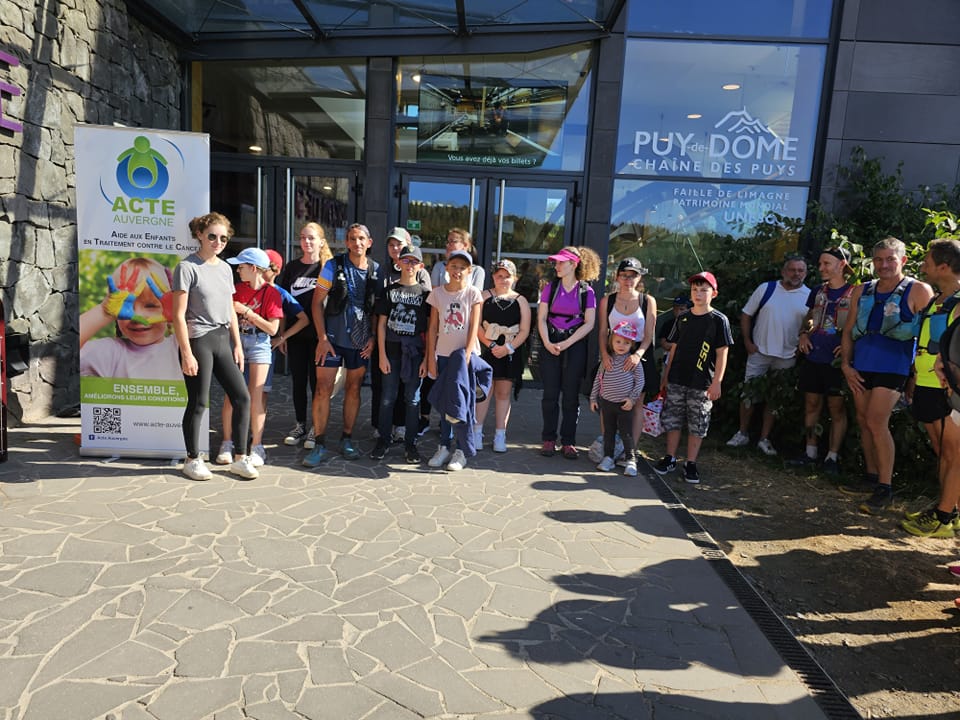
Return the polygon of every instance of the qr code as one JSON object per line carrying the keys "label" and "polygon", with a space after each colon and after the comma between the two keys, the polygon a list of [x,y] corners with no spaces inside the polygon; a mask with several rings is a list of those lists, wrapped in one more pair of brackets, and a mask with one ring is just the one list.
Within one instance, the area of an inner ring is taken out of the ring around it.
{"label": "qr code", "polygon": [[93,407],[93,432],[96,434],[120,434],[122,431],[121,414],[121,408],[99,407]]}

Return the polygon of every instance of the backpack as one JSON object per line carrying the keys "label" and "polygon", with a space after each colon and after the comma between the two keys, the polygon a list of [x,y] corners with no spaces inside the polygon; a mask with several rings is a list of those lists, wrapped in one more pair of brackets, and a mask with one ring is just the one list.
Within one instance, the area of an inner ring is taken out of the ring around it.
{"label": "backpack", "polygon": [[552,310],[552,306],[556,296],[559,292],[560,282],[558,278],[554,278],[550,283],[550,292],[548,300],[548,317],[564,317],[569,318],[578,317],[583,318],[586,309],[588,284],[582,281],[578,281],[578,296],[580,307],[579,315],[571,315],[564,313],[557,313]]}
{"label": "backpack", "polygon": [[[344,254],[340,254],[334,257],[335,267],[334,280],[326,299],[324,310],[324,317],[328,318],[342,314],[346,307],[348,299],[348,293]],[[367,266],[366,274],[364,308],[369,314],[373,310],[377,289],[375,285],[377,278],[371,261]]]}

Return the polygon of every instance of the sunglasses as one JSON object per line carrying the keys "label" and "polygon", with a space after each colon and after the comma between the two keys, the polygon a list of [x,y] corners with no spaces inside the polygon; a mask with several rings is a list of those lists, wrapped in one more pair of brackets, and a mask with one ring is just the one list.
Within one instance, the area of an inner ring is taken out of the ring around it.
{"label": "sunglasses", "polygon": [[413,265],[420,264],[421,261],[415,258],[405,257],[406,258],[401,258],[399,262],[406,265]]}
{"label": "sunglasses", "polygon": [[218,236],[214,233],[208,233],[206,237],[209,241],[214,242],[221,242],[225,243],[229,241],[229,236],[225,235]]}

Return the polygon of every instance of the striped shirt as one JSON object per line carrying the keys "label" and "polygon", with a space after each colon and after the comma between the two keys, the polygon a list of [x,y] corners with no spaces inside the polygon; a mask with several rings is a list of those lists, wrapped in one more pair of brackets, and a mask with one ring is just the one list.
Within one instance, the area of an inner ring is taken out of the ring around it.
{"label": "striped shirt", "polygon": [[636,401],[643,392],[645,382],[642,364],[638,363],[632,371],[628,372],[624,371],[624,365],[628,356],[614,354],[612,358],[613,365],[611,370],[606,371],[601,364],[595,377],[590,397],[591,402],[595,402],[599,396],[613,403],[621,403],[628,399]]}

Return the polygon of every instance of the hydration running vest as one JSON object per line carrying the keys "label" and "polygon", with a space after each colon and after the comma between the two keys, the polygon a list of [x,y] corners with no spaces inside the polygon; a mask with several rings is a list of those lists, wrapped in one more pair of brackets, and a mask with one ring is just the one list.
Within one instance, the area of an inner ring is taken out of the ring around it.
{"label": "hydration running vest", "polygon": [[[919,336],[918,352],[924,352],[933,355],[939,354],[940,346],[939,340],[950,323],[951,315],[955,306],[960,302],[960,292],[946,298],[936,311],[931,312],[935,306],[936,298],[932,299],[920,314],[921,330]],[[930,320],[924,328],[924,320]]]}
{"label": "hydration running vest", "polygon": [[868,334],[878,334],[896,341],[907,341],[916,338],[919,333],[921,313],[915,314],[912,320],[907,320],[904,315],[910,310],[907,301],[914,280],[904,277],[890,294],[884,304],[882,321],[879,331],[867,329],[870,317],[875,305],[875,301],[877,280],[871,280],[865,285],[859,301],[856,321],[852,328],[852,337],[854,341]]}
{"label": "hydration running vest", "polygon": [[[813,322],[811,332],[841,332],[846,325],[850,309],[853,286],[849,285],[837,300],[834,309],[833,317],[827,317],[827,308],[829,304],[828,289],[828,284],[823,283],[816,292],[811,318]],[[827,322],[832,323],[832,329]]]}

